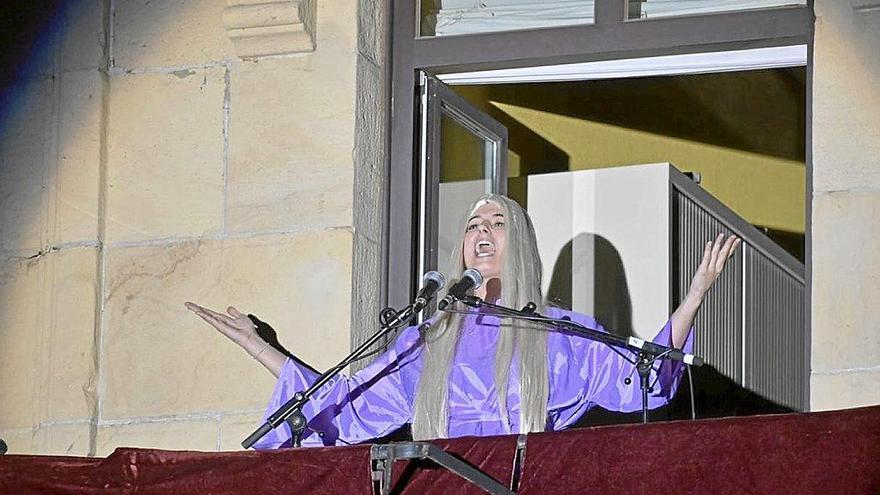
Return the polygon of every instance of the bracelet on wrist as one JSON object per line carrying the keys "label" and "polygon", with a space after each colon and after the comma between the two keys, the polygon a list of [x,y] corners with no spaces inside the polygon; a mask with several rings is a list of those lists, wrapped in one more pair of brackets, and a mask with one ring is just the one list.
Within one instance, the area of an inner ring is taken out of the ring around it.
{"label": "bracelet on wrist", "polygon": [[270,342],[266,342],[264,346],[255,354],[251,356],[256,360],[258,360],[259,356],[270,346]]}

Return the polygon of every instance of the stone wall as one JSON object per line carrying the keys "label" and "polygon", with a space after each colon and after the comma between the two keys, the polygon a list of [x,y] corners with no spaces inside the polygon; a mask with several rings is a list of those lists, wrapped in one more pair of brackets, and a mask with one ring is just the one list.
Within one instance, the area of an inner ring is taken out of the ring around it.
{"label": "stone wall", "polygon": [[873,0],[815,0],[816,21],[813,77],[812,130],[813,173],[812,178],[812,365],[811,398],[813,410],[833,409],[880,403],[880,333],[877,322],[880,314],[880,223],[877,213],[880,208],[880,49],[880,2]]}
{"label": "stone wall", "polygon": [[[14,452],[106,455],[119,445],[206,450],[232,449],[256,427],[275,380],[269,372],[182,307],[188,299],[222,310],[230,303],[274,325],[283,344],[320,369],[331,365],[349,351],[354,239],[369,240],[360,264],[378,266],[381,224],[353,217],[355,161],[381,175],[381,137],[355,132],[356,123],[374,110],[358,98],[357,73],[381,71],[381,44],[372,65],[363,63],[365,49],[358,46],[358,4],[356,0],[253,1],[248,0],[70,1],[41,37],[42,49],[4,95],[0,133],[0,384],[0,435]],[[367,175],[358,189],[371,195],[357,202],[374,201],[378,184]],[[376,306],[378,289],[362,291],[361,299]]]}

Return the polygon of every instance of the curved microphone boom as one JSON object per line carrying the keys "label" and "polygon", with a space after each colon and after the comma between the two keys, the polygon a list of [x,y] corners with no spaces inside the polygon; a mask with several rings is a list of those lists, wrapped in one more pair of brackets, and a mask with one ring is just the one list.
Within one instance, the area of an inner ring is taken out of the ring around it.
{"label": "curved microphone boom", "polygon": [[468,291],[477,289],[483,284],[483,278],[480,272],[473,268],[468,268],[462,275],[461,279],[452,286],[445,297],[438,303],[438,309],[442,310],[456,301],[464,298]]}
{"label": "curved microphone boom", "polygon": [[446,281],[444,276],[440,272],[431,270],[423,275],[423,286],[417,295],[413,304],[413,312],[418,313],[427,306],[429,302],[440,289],[445,286]]}
{"label": "curved microphone boom", "polygon": [[635,337],[630,336],[626,339],[629,345],[662,357],[668,357],[674,360],[683,362],[688,365],[701,366],[704,364],[703,359],[695,355],[686,353],[678,349],[669,348]]}

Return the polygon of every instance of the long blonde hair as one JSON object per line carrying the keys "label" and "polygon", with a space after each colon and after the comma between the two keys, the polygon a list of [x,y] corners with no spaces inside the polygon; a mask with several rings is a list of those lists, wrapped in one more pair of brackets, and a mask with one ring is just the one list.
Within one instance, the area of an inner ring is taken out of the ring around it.
{"label": "long blonde hair", "polygon": [[[495,356],[494,379],[502,422],[508,426],[507,397],[511,364],[514,358],[518,359],[520,384],[520,433],[542,431],[546,428],[549,385],[547,362],[547,333],[539,330],[532,323],[503,318]],[[415,440],[445,437],[448,433],[448,383],[461,329],[462,315],[443,313],[425,333],[425,359],[415,398],[412,431]],[[501,304],[520,309],[530,302],[537,304],[540,312],[544,306],[541,291],[541,267],[533,225],[525,210],[516,202],[504,196],[491,194],[480,197],[467,212],[469,217],[480,205],[490,202],[497,204],[504,215],[507,240],[502,265]],[[450,276],[458,278],[465,269],[463,252],[464,228],[461,228],[461,238],[452,253]]]}

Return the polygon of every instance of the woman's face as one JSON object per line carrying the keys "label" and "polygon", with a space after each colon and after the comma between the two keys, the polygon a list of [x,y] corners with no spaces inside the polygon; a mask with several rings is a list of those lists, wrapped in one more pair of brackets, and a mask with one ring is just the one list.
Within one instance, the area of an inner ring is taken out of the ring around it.
{"label": "woman's face", "polygon": [[506,228],[503,210],[498,204],[490,201],[483,204],[477,208],[467,222],[464,240],[463,250],[465,267],[478,269],[485,280],[501,277],[503,256],[506,244]]}

